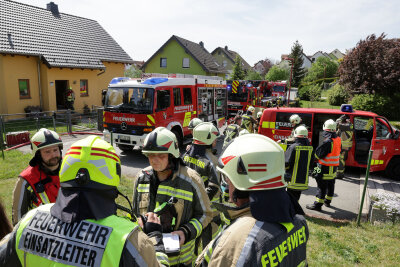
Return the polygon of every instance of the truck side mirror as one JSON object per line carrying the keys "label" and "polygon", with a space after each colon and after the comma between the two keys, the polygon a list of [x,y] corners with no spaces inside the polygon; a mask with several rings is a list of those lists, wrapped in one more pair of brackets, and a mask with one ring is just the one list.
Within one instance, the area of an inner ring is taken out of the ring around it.
{"label": "truck side mirror", "polygon": [[400,135],[400,131],[398,130],[397,129],[393,135],[393,139],[398,139]]}

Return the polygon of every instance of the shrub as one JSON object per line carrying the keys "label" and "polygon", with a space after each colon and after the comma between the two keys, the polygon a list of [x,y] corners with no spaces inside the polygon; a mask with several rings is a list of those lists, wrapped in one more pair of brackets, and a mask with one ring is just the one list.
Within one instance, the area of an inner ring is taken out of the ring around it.
{"label": "shrub", "polygon": [[392,97],[379,95],[375,94],[375,95],[360,94],[353,97],[350,103],[352,104],[354,109],[362,110],[366,111],[370,111],[387,118],[392,120],[396,120],[400,119],[400,115],[398,111],[398,104],[400,100],[400,95],[395,93]]}
{"label": "shrub", "polygon": [[318,101],[321,97],[321,92],[322,92],[321,88],[319,84],[313,84],[315,85],[310,85],[298,88],[298,96],[301,100],[314,101]]}
{"label": "shrub", "polygon": [[328,101],[330,105],[335,105],[337,106],[342,104],[347,103],[348,100],[350,96],[348,92],[345,88],[345,87],[337,83],[336,85],[335,85],[329,90],[328,95]]}

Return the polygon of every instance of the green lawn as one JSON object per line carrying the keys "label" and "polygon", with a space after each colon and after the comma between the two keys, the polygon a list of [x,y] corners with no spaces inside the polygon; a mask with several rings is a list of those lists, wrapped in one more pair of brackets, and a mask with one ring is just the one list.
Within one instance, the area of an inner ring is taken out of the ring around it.
{"label": "green lawn", "polygon": [[301,107],[306,108],[318,108],[335,109],[340,109],[340,106],[333,106],[328,103],[326,99],[322,99],[319,101],[309,101],[301,100],[300,103]]}

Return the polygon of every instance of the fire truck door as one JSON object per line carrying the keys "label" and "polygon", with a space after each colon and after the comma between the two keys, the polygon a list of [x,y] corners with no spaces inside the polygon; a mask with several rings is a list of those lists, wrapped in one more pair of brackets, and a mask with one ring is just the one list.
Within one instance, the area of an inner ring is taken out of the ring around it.
{"label": "fire truck door", "polygon": [[377,117],[375,121],[376,125],[375,130],[373,137],[372,144],[372,149],[374,150],[372,159],[371,164],[371,170],[374,171],[383,170],[387,164],[394,152],[394,139],[391,138],[393,135],[389,122],[385,119],[381,117]]}
{"label": "fire truck door", "polygon": [[159,90],[156,91],[156,106],[157,118],[161,117],[162,118],[161,122],[163,122],[157,125],[166,127],[169,123],[169,122],[173,121],[173,108],[171,104],[171,91],[168,87],[167,89]]}

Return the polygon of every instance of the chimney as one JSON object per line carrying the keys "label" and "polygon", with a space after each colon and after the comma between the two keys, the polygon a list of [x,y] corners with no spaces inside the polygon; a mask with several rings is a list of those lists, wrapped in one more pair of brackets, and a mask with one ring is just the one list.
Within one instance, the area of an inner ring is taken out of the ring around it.
{"label": "chimney", "polygon": [[225,49],[227,52],[228,50],[228,46],[225,46],[224,50]]}
{"label": "chimney", "polygon": [[51,11],[53,15],[58,17],[59,15],[58,5],[53,2],[51,2],[47,4],[47,10]]}
{"label": "chimney", "polygon": [[199,43],[202,48],[204,48],[204,44],[201,40],[200,43]]}

